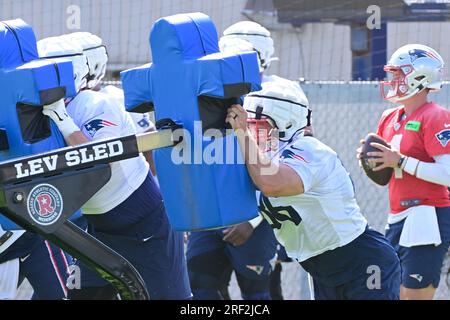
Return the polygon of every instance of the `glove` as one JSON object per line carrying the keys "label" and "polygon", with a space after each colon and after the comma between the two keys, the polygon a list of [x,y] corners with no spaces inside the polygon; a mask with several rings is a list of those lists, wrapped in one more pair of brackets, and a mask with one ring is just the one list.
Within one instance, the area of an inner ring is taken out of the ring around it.
{"label": "glove", "polygon": [[44,105],[43,110],[43,114],[49,117],[53,120],[64,137],[66,138],[76,131],[80,131],[79,127],[75,124],[72,118],[67,114],[65,105],[62,99],[54,103],[49,105]]}

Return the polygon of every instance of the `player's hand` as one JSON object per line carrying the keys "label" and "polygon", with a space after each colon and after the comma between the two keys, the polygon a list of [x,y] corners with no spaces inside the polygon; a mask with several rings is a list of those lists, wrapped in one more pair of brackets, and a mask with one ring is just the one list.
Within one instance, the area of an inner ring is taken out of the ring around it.
{"label": "player's hand", "polygon": [[249,239],[253,232],[253,226],[248,222],[244,222],[239,224],[225,229],[223,232],[224,235],[223,240],[230,243],[234,246],[238,246],[242,245]]}
{"label": "player's hand", "polygon": [[379,152],[369,152],[366,154],[370,157],[377,157],[375,158],[368,159],[369,163],[376,164],[379,165],[371,170],[375,171],[379,171],[385,168],[396,168],[400,159],[402,155],[396,150],[391,147],[387,147],[382,145],[378,143],[372,142],[370,145],[380,150]]}
{"label": "player's hand", "polygon": [[76,125],[73,120],[68,114],[63,100],[61,99],[49,105],[44,105],[42,113],[49,117],[53,120],[64,137],[68,137],[73,133],[80,130]]}
{"label": "player's hand", "polygon": [[361,139],[360,141],[360,145],[356,150],[356,158],[358,159],[358,163],[361,168],[362,166],[361,162],[362,156],[362,148],[365,143],[365,139]]}
{"label": "player's hand", "polygon": [[360,140],[360,145],[356,150],[356,157],[359,161],[362,157],[362,148],[365,143],[365,140],[363,139]]}
{"label": "player's hand", "polygon": [[230,124],[233,129],[236,130],[241,130],[246,131],[247,129],[247,113],[245,109],[240,105],[236,104],[233,104],[227,111],[227,116],[225,121]]}

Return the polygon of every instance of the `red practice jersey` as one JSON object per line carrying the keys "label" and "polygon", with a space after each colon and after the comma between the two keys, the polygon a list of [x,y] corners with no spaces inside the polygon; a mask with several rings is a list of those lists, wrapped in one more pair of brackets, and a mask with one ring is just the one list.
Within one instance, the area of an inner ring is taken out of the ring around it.
{"label": "red practice jersey", "polygon": [[[427,103],[414,111],[411,115],[402,120],[404,113],[404,106],[386,110],[383,114],[379,123],[377,134],[382,137],[405,156],[410,156],[424,162],[435,162],[432,157],[445,154],[450,154],[450,111],[434,103]],[[447,187],[422,180],[402,171],[400,175],[392,175],[389,185],[390,208],[392,213],[398,213],[412,206],[421,204],[439,207],[450,206],[449,193]]]}

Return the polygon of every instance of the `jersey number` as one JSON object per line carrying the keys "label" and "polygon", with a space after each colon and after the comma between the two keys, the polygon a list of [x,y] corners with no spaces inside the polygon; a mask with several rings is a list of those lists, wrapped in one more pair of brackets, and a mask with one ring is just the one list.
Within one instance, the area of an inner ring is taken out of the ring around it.
{"label": "jersey number", "polygon": [[302,220],[300,216],[296,210],[291,206],[282,206],[274,207],[270,202],[268,198],[261,193],[259,201],[259,209],[262,214],[267,217],[272,228],[277,229],[281,229],[281,222],[286,221],[292,221],[296,226],[300,224]]}

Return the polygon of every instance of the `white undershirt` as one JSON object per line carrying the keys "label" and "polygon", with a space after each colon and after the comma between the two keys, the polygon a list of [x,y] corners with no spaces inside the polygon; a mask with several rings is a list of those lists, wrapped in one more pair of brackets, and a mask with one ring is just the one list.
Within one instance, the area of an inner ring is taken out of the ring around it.
{"label": "white undershirt", "polygon": [[[436,163],[432,163],[419,161],[416,170],[415,166],[408,170],[408,166],[405,166],[405,171],[410,174],[414,175],[414,170],[416,171],[415,176],[420,179],[433,183],[450,187],[450,154],[446,154],[433,157]],[[410,159],[406,159],[407,162],[411,161]]]}

